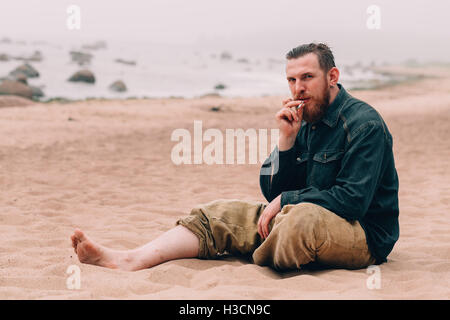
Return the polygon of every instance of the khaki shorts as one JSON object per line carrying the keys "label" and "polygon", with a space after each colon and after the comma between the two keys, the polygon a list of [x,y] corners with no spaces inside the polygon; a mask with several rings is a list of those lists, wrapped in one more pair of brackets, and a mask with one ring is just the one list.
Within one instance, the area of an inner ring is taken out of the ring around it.
{"label": "khaki shorts", "polygon": [[176,225],[182,225],[198,236],[200,241],[199,258],[206,259],[213,259],[225,254],[252,256],[254,263],[264,266],[269,266],[279,270],[298,269],[302,266],[313,262],[332,267],[352,269],[359,269],[375,263],[376,259],[370,254],[366,241],[365,233],[358,221],[348,221],[320,206],[310,203],[302,203],[295,205],[285,205],[280,213],[276,215],[269,225],[270,235],[264,240],[259,236],[257,226],[258,220],[266,205],[262,203],[237,200],[217,200],[192,209],[190,215],[177,221]]}

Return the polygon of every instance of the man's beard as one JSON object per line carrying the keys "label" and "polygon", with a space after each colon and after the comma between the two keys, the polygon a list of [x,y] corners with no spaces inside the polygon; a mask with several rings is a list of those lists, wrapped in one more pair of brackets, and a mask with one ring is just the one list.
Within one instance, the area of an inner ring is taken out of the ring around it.
{"label": "man's beard", "polygon": [[325,85],[324,91],[322,95],[322,99],[319,101],[313,106],[308,106],[308,108],[305,108],[303,112],[303,120],[304,120],[308,123],[314,123],[320,120],[325,114],[329,106],[330,96],[330,90],[328,84]]}

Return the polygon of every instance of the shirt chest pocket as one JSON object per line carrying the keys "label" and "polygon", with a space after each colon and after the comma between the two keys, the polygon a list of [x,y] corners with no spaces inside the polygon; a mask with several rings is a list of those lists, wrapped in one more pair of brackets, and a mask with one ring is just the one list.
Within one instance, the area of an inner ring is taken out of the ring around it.
{"label": "shirt chest pocket", "polygon": [[321,190],[329,188],[335,184],[336,177],[341,167],[341,161],[344,154],[344,150],[329,150],[325,151],[318,152],[313,155],[313,161],[311,175],[311,184]]}

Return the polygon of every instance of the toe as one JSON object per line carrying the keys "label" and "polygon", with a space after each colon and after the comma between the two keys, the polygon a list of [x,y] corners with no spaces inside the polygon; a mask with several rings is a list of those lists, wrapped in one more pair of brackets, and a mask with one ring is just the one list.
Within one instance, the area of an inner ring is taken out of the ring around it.
{"label": "toe", "polygon": [[72,235],[71,238],[72,246],[75,250],[76,252],[76,248],[78,243],[76,236],[75,238],[75,235]]}
{"label": "toe", "polygon": [[84,234],[80,229],[76,229],[74,232],[74,236],[78,242],[81,242],[86,240],[86,236]]}

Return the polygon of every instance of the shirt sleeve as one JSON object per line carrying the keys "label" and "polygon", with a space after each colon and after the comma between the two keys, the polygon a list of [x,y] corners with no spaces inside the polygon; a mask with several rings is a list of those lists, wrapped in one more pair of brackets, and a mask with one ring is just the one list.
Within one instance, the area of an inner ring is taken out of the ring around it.
{"label": "shirt sleeve", "polygon": [[289,186],[292,185],[295,172],[295,162],[296,148],[295,145],[290,149],[285,151],[279,151],[278,146],[276,146],[272,152],[262,165],[260,173],[260,188],[265,198],[270,202],[284,191],[289,190]]}
{"label": "shirt sleeve", "polygon": [[312,186],[299,190],[288,191],[282,192],[281,201],[281,209],[284,205],[291,204],[297,204],[303,202],[308,202],[316,204],[326,208],[344,218],[348,220],[358,220],[363,218],[369,207],[379,183],[382,170],[382,165],[387,145],[385,137],[383,124],[375,121],[369,121],[357,129],[351,136],[352,138],[347,151],[342,158],[341,167],[337,175],[336,180],[334,185],[328,189],[321,190]]}

